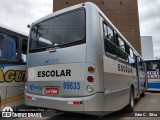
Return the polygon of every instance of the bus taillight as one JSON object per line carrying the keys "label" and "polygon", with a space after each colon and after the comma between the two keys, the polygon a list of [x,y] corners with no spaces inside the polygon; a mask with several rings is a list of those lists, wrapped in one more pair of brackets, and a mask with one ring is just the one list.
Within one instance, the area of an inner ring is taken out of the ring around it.
{"label": "bus taillight", "polygon": [[95,71],[94,67],[90,66],[88,68],[88,72],[93,73]]}
{"label": "bus taillight", "polygon": [[94,80],[95,79],[91,76],[88,76],[87,78],[88,82],[93,82]]}

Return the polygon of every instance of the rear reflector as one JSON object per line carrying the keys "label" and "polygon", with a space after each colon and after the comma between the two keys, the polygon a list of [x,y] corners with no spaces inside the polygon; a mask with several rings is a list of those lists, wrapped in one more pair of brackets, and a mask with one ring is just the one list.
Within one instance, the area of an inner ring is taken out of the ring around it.
{"label": "rear reflector", "polygon": [[25,97],[29,100],[35,100],[37,99],[31,96],[27,96]]}
{"label": "rear reflector", "polygon": [[82,101],[71,101],[69,102],[68,103],[68,104],[77,105],[78,105],[82,104]]}
{"label": "rear reflector", "polygon": [[32,97],[30,96],[26,96],[27,99],[32,100]]}
{"label": "rear reflector", "polygon": [[88,92],[93,92],[94,88],[90,85],[88,85],[86,89],[87,89]]}

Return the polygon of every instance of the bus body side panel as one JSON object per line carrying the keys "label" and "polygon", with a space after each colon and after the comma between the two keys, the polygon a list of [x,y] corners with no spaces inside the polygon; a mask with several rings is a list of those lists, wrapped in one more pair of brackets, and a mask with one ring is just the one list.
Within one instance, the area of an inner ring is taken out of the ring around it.
{"label": "bus body side panel", "polygon": [[139,92],[138,82],[137,77],[137,72],[136,68],[131,69],[133,70],[133,79],[134,83],[133,81],[134,89],[134,98],[136,99]]}
{"label": "bus body side panel", "polygon": [[122,65],[126,66],[126,65],[110,58],[104,55],[104,77],[105,95],[106,105],[105,109],[108,110],[114,111],[122,109],[125,106],[129,103],[130,83],[131,85],[132,77],[132,73],[127,73],[118,70],[118,66],[119,64]]}
{"label": "bus body side panel", "polygon": [[[0,73],[1,82],[0,87],[2,87],[1,96],[2,94],[1,99],[1,105],[7,106],[14,107],[24,104],[24,84],[26,76],[25,77],[26,73],[25,75],[26,70],[26,66],[24,65],[14,65],[10,64],[12,65],[6,64],[8,65],[2,64],[0,65],[3,65],[3,68],[1,68]],[[6,90],[6,91],[3,90],[4,86]]]}
{"label": "bus body side panel", "polygon": [[5,106],[5,101],[6,91],[6,87],[4,86],[0,86],[0,102],[1,100],[0,105],[0,111],[2,111]]}
{"label": "bus body side panel", "polygon": [[140,89],[140,94],[142,94],[145,90],[145,72],[143,71],[139,71],[139,75],[140,79],[139,83]]}
{"label": "bus body side panel", "polygon": [[[144,68],[139,68],[142,67],[140,65],[141,63],[139,62],[141,62],[138,56],[136,60],[138,61],[136,61],[137,63],[137,77],[138,89],[137,98],[139,98],[141,94],[145,91],[145,72]],[[143,69],[143,71],[141,70]]]}
{"label": "bus body side panel", "polygon": [[[103,72],[104,82],[103,80],[104,88],[104,111],[116,111],[121,109],[128,104],[129,104],[129,99],[130,87],[132,84],[135,85],[137,79],[133,79],[137,76],[136,75],[134,70],[136,69],[129,67],[131,66],[122,63],[117,60],[119,59],[113,59],[107,56],[106,55],[104,48],[104,44],[103,29],[103,25],[104,19],[105,18],[101,17],[101,22],[100,20],[101,28],[101,33],[102,49],[103,59],[102,57],[103,67]],[[127,67],[132,69],[132,72],[125,72],[122,70],[121,72],[121,66],[125,66],[125,68]]]}

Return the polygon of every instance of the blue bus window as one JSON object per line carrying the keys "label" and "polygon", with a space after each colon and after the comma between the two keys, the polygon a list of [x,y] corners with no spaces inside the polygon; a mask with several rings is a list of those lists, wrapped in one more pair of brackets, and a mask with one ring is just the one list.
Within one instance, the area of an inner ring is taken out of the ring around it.
{"label": "blue bus window", "polygon": [[17,53],[18,50],[17,49],[17,40],[18,38],[14,36],[4,33],[0,33],[0,59],[12,60],[13,61],[17,60],[18,51]]}

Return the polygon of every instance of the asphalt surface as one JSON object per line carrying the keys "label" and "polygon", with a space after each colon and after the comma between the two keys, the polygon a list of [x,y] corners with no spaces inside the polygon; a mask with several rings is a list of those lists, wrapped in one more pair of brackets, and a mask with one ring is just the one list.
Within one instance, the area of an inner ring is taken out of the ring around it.
{"label": "asphalt surface", "polygon": [[[45,113],[45,116],[51,116],[49,117],[36,118],[36,119],[47,120],[160,120],[160,93],[159,92],[155,93],[147,92],[145,95],[145,97],[141,97],[140,100],[137,101],[135,105],[134,112],[130,113],[126,113],[122,110],[112,113],[112,114],[101,117],[98,117],[86,115],[71,113],[71,114],[60,112],[56,113],[58,112],[52,111],[48,112],[48,111],[43,112],[44,115]],[[28,119],[26,118],[18,118],[21,119]],[[157,114],[159,117],[156,117]],[[32,118],[27,118],[30,119],[34,119]]]}

